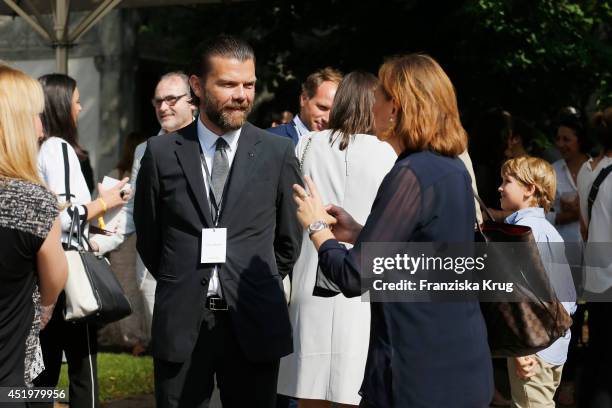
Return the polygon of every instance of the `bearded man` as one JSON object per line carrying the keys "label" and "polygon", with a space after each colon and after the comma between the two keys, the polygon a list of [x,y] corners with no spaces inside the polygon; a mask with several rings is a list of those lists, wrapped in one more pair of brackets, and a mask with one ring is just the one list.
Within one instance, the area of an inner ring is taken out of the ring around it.
{"label": "bearded man", "polygon": [[292,333],[281,279],[290,272],[299,254],[302,232],[295,216],[296,207],[292,197],[292,184],[302,183],[291,140],[277,137],[250,124],[246,119],[252,107],[255,91],[255,57],[251,46],[236,38],[222,35],[208,41],[198,48],[190,83],[193,91],[200,101],[200,116],[195,122],[174,133],[149,139],[138,176],[134,210],[139,254],[148,269],[157,280],[152,332],[156,400],[158,408],[175,407],[208,407],[216,376],[223,407],[275,407],[279,358],[292,352]]}

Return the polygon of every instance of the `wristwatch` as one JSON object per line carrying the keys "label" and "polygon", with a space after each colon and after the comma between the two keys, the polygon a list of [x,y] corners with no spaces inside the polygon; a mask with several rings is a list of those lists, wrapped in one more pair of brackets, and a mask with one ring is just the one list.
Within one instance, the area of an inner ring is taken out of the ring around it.
{"label": "wristwatch", "polygon": [[320,231],[324,229],[329,228],[329,226],[325,221],[319,220],[310,224],[307,229],[309,236],[316,232]]}

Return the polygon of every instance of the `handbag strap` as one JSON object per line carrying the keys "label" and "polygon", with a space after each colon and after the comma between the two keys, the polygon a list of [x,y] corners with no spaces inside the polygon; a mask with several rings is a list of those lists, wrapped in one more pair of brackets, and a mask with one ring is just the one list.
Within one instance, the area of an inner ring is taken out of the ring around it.
{"label": "handbag strap", "polygon": [[307,153],[311,144],[313,137],[311,134],[306,144],[304,151],[301,156],[299,164],[300,170],[304,169],[303,168],[303,164]]}
{"label": "handbag strap", "polygon": [[65,249],[69,249],[72,247],[72,243],[75,242],[77,243],[77,249],[81,249],[84,248],[83,241],[83,236],[81,230],[80,213],[78,207],[74,207],[71,219],[70,228],[68,232],[68,239],[66,244],[65,242]]}
{"label": "handbag strap", "polygon": [[65,193],[59,195],[64,195],[68,204],[70,205],[67,210],[69,215],[71,215],[71,219],[70,228],[68,234],[68,240],[66,244],[66,248],[71,248],[73,240],[75,237],[79,249],[84,248],[82,240],[82,228],[80,220],[80,213],[77,206],[71,208],[71,198],[75,196],[71,193],[70,184],[70,167],[68,155],[68,147],[67,143],[62,143],[62,150],[64,170],[64,175]]}
{"label": "handbag strap", "polygon": [[599,189],[601,185],[605,179],[612,171],[612,164],[607,167],[602,169],[594,181],[588,196],[588,223],[591,219],[591,214],[593,205],[598,194]]}
{"label": "handbag strap", "polygon": [[71,198],[74,197],[71,193],[70,188],[70,168],[68,156],[67,143],[62,143],[62,147],[64,170],[64,175],[65,193],[59,195],[64,195],[66,198],[66,202],[71,203]]}
{"label": "handbag strap", "polygon": [[485,212],[491,221],[495,221],[495,220],[488,208],[484,202],[474,190],[473,189],[473,194],[480,206],[482,211]]}

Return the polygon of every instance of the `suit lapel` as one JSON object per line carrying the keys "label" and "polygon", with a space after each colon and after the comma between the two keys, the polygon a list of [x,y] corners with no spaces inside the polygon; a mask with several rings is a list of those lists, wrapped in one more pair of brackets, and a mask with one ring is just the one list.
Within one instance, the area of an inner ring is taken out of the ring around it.
{"label": "suit lapel", "polygon": [[200,155],[200,147],[197,135],[197,124],[194,120],[192,124],[178,131],[179,136],[176,141],[177,146],[176,151],[177,157],[196,200],[199,210],[208,226],[212,226],[211,216],[203,176]]}
{"label": "suit lapel", "polygon": [[246,122],[241,131],[236,154],[233,161],[229,178],[224,196],[224,204],[222,209],[220,222],[226,226],[232,216],[232,211],[235,206],[240,200],[241,193],[244,189],[252,175],[252,169],[258,158],[258,154],[256,145],[260,142],[260,135],[250,123]]}

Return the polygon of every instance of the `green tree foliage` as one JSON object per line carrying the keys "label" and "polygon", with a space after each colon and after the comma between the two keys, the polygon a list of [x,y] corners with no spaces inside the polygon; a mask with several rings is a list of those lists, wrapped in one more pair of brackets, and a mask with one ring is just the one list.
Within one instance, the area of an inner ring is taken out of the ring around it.
{"label": "green tree foliage", "polygon": [[611,84],[612,50],[609,37],[612,19],[612,2],[593,0],[588,1],[548,0],[525,1],[475,0],[466,3],[462,11],[466,21],[470,21],[458,48],[461,65],[479,74],[468,78],[467,86],[478,88],[477,83],[485,84],[484,89],[490,89],[497,97],[492,100],[483,95],[472,95],[473,104],[478,105],[487,100],[508,106],[512,110],[527,116],[549,115],[561,106],[573,105],[582,108],[609,105],[612,101],[612,88]]}
{"label": "green tree foliage", "polygon": [[363,69],[375,72],[386,55],[409,52],[425,52],[437,59],[449,74],[458,90],[460,106],[465,116],[469,117],[491,106],[501,106],[532,121],[539,121],[553,117],[560,107],[570,105],[585,109],[612,104],[612,46],[610,42],[612,15],[612,0],[468,0],[458,1],[394,0],[332,0],[298,1],[261,0],[213,5],[145,10],[139,37],[144,57],[156,60],[160,68],[175,68],[188,61],[193,46],[203,38],[221,32],[235,33],[246,37],[256,48],[259,88],[276,94],[273,109],[296,109],[299,84],[306,75],[319,67],[330,65],[344,70]]}

